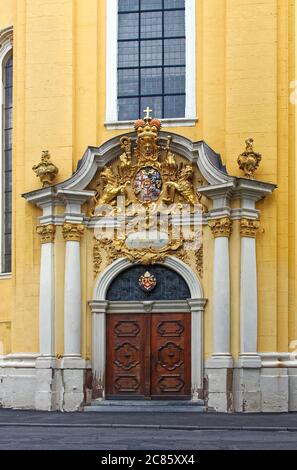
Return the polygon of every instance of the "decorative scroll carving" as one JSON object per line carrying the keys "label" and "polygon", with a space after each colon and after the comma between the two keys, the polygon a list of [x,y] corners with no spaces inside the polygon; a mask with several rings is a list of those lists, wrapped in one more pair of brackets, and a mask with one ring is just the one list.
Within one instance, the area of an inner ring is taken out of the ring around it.
{"label": "decorative scroll carving", "polygon": [[246,147],[245,151],[241,154],[239,156],[237,161],[240,169],[244,172],[245,177],[252,179],[254,176],[255,171],[256,171],[259,166],[262,157],[260,153],[255,152],[253,146],[254,141],[251,137],[244,142],[246,143]]}
{"label": "decorative scroll carving", "polygon": [[203,245],[195,252],[196,268],[198,273],[201,278],[203,277]]}
{"label": "decorative scroll carving", "polygon": [[240,220],[240,233],[241,237],[245,237],[254,238],[256,237],[256,233],[260,226],[260,222],[257,220],[244,218]]}
{"label": "decorative scroll carving", "polygon": [[129,370],[133,368],[139,364],[139,351],[137,347],[130,343],[126,342],[117,346],[115,349],[116,351],[116,359],[114,360],[114,364],[118,366],[120,368],[125,370]]}
{"label": "decorative scroll carving", "polygon": [[52,224],[47,224],[49,225],[45,225],[37,226],[36,230],[37,232],[41,237],[41,243],[43,244],[50,243],[54,243],[55,239],[56,230],[56,226]]}
{"label": "decorative scroll carving", "polygon": [[109,262],[112,262],[117,259],[122,257],[126,257],[132,262],[139,263],[146,266],[152,265],[164,261],[167,256],[172,255],[178,256],[179,258],[184,259],[186,255],[184,250],[182,249],[184,240],[183,239],[177,240],[171,240],[164,248],[160,249],[147,248],[139,249],[131,249],[127,247],[124,240],[117,240],[101,239],[97,241],[98,251],[100,247],[108,253]]}
{"label": "decorative scroll carving", "polygon": [[115,379],[114,384],[115,389],[119,392],[134,392],[140,387],[140,383],[138,379],[135,375],[122,375],[120,376],[119,376]]}
{"label": "decorative scroll carving", "polygon": [[93,265],[94,277],[95,277],[99,274],[102,262],[102,258],[101,253],[102,246],[101,245],[95,237],[94,237],[93,256]]}
{"label": "decorative scroll carving", "polygon": [[162,366],[164,368],[170,371],[172,371],[180,367],[183,363],[183,351],[181,347],[176,344],[172,342],[168,342],[161,347],[158,352],[158,361]]}
{"label": "decorative scroll carving", "polygon": [[185,384],[185,383],[180,375],[162,375],[159,380],[159,386],[161,391],[164,392],[171,392],[169,393],[176,392],[180,392],[183,388]]}
{"label": "decorative scroll carving", "polygon": [[227,217],[223,217],[223,218],[209,220],[208,223],[210,227],[215,238],[218,237],[230,237],[232,228],[232,223],[231,219]]}
{"label": "decorative scroll carving", "polygon": [[63,236],[65,241],[80,241],[82,236],[83,236],[84,230],[84,225],[80,224],[65,223],[63,227]]}
{"label": "decorative scroll carving", "polygon": [[51,162],[51,158],[50,154],[47,150],[42,152],[41,160],[38,164],[33,166],[32,169],[36,174],[37,177],[39,177],[43,187],[47,187],[53,184],[54,181],[58,173],[58,169],[55,164]]}
{"label": "decorative scroll carving", "polygon": [[181,337],[181,336],[184,331],[184,327],[181,321],[175,320],[167,320],[159,323],[157,330],[158,334],[162,337]]}

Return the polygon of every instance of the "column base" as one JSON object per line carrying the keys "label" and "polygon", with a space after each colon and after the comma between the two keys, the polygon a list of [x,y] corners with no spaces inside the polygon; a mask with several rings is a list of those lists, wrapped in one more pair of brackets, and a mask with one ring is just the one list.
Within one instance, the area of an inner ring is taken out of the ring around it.
{"label": "column base", "polygon": [[58,410],[63,411],[77,411],[82,409],[85,402],[85,389],[87,362],[79,356],[70,355],[72,356],[65,356],[61,359],[50,357],[41,356],[36,359],[36,382],[35,405],[35,409],[39,410],[48,411]]}
{"label": "column base", "polygon": [[233,357],[229,354],[213,354],[211,358],[205,363],[205,394],[208,407],[219,412],[228,412],[233,411],[233,396],[232,392],[233,374]]}

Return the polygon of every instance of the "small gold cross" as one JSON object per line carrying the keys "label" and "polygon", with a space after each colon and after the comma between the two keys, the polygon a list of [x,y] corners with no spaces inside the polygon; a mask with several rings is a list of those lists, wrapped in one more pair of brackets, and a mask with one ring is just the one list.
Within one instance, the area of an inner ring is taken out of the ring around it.
{"label": "small gold cross", "polygon": [[144,111],[144,113],[146,113],[146,115],[144,117],[144,119],[148,120],[152,117],[150,117],[150,113],[153,112],[148,106]]}

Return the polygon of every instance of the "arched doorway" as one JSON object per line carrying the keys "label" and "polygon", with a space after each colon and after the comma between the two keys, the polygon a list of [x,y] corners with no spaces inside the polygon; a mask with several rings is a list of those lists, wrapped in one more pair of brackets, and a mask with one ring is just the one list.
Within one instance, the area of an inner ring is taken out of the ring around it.
{"label": "arched doorway", "polygon": [[[117,260],[100,275],[94,288],[94,300],[90,302],[93,320],[92,324],[93,332],[93,374],[97,388],[97,396],[113,399],[182,399],[197,398],[202,395],[203,381],[203,313],[206,302],[203,298],[201,285],[197,277],[184,262],[174,257],[168,257],[164,263],[149,267],[134,265],[125,259]],[[150,290],[150,284],[156,284]],[[141,282],[147,286],[140,286]]]}
{"label": "arched doorway", "polygon": [[[190,291],[184,279],[176,272],[171,269],[161,265],[147,267],[135,264],[119,274],[112,282],[107,292],[107,298],[109,305],[106,325],[107,339],[106,395],[107,399],[190,399],[191,395],[191,320],[190,311],[186,302],[190,297]],[[129,303],[133,302],[133,311],[121,313],[122,301]],[[155,305],[145,310],[141,302],[151,302],[156,301]],[[184,312],[175,312],[174,302],[179,301],[179,307],[184,307]],[[160,300],[169,312],[161,311]]]}

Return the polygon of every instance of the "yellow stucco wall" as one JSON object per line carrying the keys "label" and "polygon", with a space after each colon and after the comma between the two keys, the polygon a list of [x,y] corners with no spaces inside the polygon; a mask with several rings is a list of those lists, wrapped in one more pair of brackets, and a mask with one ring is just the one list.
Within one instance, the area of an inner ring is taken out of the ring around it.
{"label": "yellow stucco wall", "polygon": [[[296,262],[296,153],[295,130],[297,123],[295,107],[289,103],[289,83],[297,77],[295,32],[297,24],[296,6],[294,0],[196,0],[197,48],[197,115],[199,119],[195,127],[169,129],[196,141],[202,139],[222,156],[230,174],[240,175],[236,161],[247,137],[254,137],[256,148],[264,156],[256,178],[278,184],[278,190],[258,206],[262,213],[262,222],[257,241],[258,260],[259,312],[259,351],[287,351],[289,342],[297,337],[296,295],[297,291]],[[71,175],[88,145],[96,146],[124,131],[109,131],[104,127],[106,94],[105,63],[106,9],[105,0],[0,0],[0,30],[10,25],[14,26],[14,125],[13,148],[13,268],[12,279],[0,279],[0,344],[5,352],[38,352],[38,339],[39,241],[35,232],[36,218],[41,213],[23,200],[19,194],[41,187],[31,169],[39,159],[42,150],[48,149],[60,171],[58,180],[62,181]],[[90,355],[90,317],[85,303],[91,294],[91,239],[88,234],[82,244],[83,309],[82,343],[84,355]],[[232,297],[232,351],[237,354],[239,346],[239,273],[237,263],[240,241],[235,223],[231,239]],[[58,230],[57,243],[56,353],[63,353],[63,281],[64,241]],[[206,243],[207,256],[203,283],[207,295],[211,296],[212,269],[210,262],[212,251],[212,243]],[[205,348],[207,356],[212,352],[210,302],[205,315]]]}

